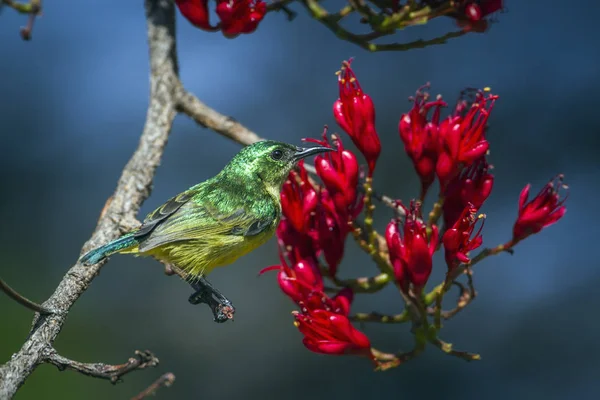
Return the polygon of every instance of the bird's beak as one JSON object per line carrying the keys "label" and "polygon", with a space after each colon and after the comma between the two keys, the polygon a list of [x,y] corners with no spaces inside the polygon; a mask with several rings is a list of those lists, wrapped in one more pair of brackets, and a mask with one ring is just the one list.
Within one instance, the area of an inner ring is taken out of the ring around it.
{"label": "bird's beak", "polygon": [[316,147],[306,148],[298,147],[296,152],[294,153],[294,157],[295,161],[298,161],[307,157],[321,153],[330,151],[334,151],[334,149],[328,147],[318,146]]}

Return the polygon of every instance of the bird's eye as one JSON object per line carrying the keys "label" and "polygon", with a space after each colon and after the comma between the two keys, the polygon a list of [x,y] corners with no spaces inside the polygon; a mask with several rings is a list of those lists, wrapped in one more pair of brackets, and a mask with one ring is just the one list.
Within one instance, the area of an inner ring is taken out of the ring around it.
{"label": "bird's eye", "polygon": [[271,154],[271,158],[274,160],[279,160],[283,157],[283,153],[282,151],[277,149],[278,150],[274,150]]}

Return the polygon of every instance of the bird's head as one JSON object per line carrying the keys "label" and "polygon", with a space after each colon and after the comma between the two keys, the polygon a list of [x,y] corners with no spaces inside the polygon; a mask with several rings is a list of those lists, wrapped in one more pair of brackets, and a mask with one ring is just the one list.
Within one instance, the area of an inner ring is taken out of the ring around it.
{"label": "bird's head", "polygon": [[334,150],[329,148],[320,146],[314,147],[304,148],[281,142],[267,140],[254,143],[245,147],[231,161],[225,169],[231,172],[244,175],[248,174],[256,176],[260,179],[267,185],[280,188],[290,172],[299,161],[305,158],[316,154]]}

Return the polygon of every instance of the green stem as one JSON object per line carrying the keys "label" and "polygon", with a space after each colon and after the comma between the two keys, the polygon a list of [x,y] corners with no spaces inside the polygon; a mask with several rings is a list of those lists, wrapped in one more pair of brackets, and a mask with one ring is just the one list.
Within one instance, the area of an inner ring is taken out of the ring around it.
{"label": "green stem", "polygon": [[[405,51],[417,48],[423,48],[428,46],[445,44],[450,39],[465,35],[469,31],[463,30],[448,33],[439,37],[427,40],[418,40],[406,43],[375,44],[370,41],[383,36],[391,35],[395,33],[395,28],[391,27],[387,28],[381,28],[384,20],[378,23],[378,16],[373,16],[369,17],[371,23],[376,29],[368,34],[361,35],[350,32],[339,24],[340,20],[355,10],[353,7],[351,11],[347,6],[343,8],[337,13],[331,14],[315,0],[303,0],[301,1],[312,17],[324,25],[334,33],[338,38],[355,44],[366,50],[373,52],[380,51]],[[414,25],[418,22],[423,24],[424,18],[430,19],[440,15],[439,7],[432,11],[429,17],[425,17],[418,12],[414,15],[415,19],[408,22],[404,26]]]}
{"label": "green stem", "polygon": [[364,203],[365,215],[364,222],[365,232],[368,238],[369,254],[374,254],[377,250],[375,246],[377,239],[377,234],[373,228],[373,214],[375,207],[372,201],[373,194],[372,183],[372,178],[367,176],[364,186],[365,193],[364,198]]}
{"label": "green stem", "polygon": [[323,275],[328,277],[337,287],[349,287],[356,293],[372,293],[382,290],[391,280],[390,274],[382,273],[378,275],[370,277],[362,277],[351,279],[340,279],[323,274]]}
{"label": "green stem", "polygon": [[357,313],[348,317],[350,320],[356,322],[372,322],[388,324],[401,323],[407,322],[411,320],[409,313],[406,309],[403,313],[392,315],[384,315],[376,312],[366,313]]}
{"label": "green stem", "polygon": [[[363,230],[356,222],[352,222],[352,233],[355,240],[361,249],[371,256],[372,259],[375,263],[380,271],[385,274],[389,275],[390,282],[394,274],[393,269],[389,263],[388,258],[386,254],[382,253],[374,246],[370,246],[367,240],[363,236]],[[374,232],[375,236],[378,233]]]}
{"label": "green stem", "polygon": [[434,204],[429,214],[426,229],[428,239],[430,239],[433,232],[432,226],[437,223],[442,214],[444,199],[443,195],[440,194],[439,198]]}
{"label": "green stem", "polygon": [[41,0],[32,0],[26,3],[24,2],[19,2],[11,0],[2,0],[2,3],[12,8],[18,12],[24,14],[38,14],[41,10]]}
{"label": "green stem", "polygon": [[[467,264],[461,264],[449,273],[445,281],[445,282],[439,284],[424,296],[424,305],[429,306],[436,302],[436,307],[440,305],[444,295],[447,293],[451,286],[457,278],[469,268],[470,268],[489,256],[496,255],[502,252],[507,252],[511,254],[514,252],[513,247],[519,242],[511,240],[492,248],[487,248],[481,251]],[[472,283],[471,279],[469,283],[472,288]],[[460,308],[461,310],[464,306]]]}

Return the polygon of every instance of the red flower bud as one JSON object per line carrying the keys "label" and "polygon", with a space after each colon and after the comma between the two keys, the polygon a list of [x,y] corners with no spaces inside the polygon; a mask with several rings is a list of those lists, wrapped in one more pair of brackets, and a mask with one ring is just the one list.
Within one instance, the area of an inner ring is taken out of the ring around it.
{"label": "red flower bud", "polygon": [[221,21],[220,27],[225,37],[233,38],[241,34],[245,34],[254,32],[260,22],[265,16],[267,9],[266,2],[259,0],[220,0],[217,5],[216,12]]}
{"label": "red flower bud", "polygon": [[481,231],[483,227],[483,222],[479,227],[474,236],[472,237],[477,221],[481,219],[483,221],[483,214],[476,218],[477,209],[472,204],[468,204],[465,208],[462,213],[453,226],[444,233],[442,240],[445,251],[445,257],[449,271],[453,269],[461,263],[467,263],[471,261],[468,255],[469,252],[481,246],[482,242],[482,238]]}
{"label": "red flower bud", "polygon": [[[362,202],[357,202],[357,191],[359,172],[358,162],[355,155],[351,151],[344,149],[341,139],[332,134],[332,141],[337,147],[337,151],[324,154],[320,154],[315,157],[315,164],[316,172],[323,182],[332,199],[338,213],[343,214],[349,213],[351,218],[355,218],[360,212],[362,208]],[[310,139],[305,139],[306,141],[313,142],[326,147],[331,147],[326,135],[327,131],[327,126],[324,131],[322,140]]]}
{"label": "red flower bud", "polygon": [[339,94],[339,98],[335,101],[333,109],[334,116],[338,124],[343,128],[366,159],[369,167],[369,176],[372,176],[375,166],[381,150],[381,146],[379,138],[375,128],[375,109],[371,98],[363,92],[354,72],[350,66],[352,59],[344,62],[341,70],[338,75]]}
{"label": "red flower bud", "polygon": [[459,174],[463,167],[468,167],[485,155],[489,148],[489,144],[485,138],[485,132],[486,124],[497,96],[489,94],[487,97],[479,90],[475,95],[475,101],[466,112],[467,103],[464,99],[459,102],[454,115],[449,117],[440,124],[440,151],[436,166],[436,172],[443,190],[450,181]]}
{"label": "red flower bud", "polygon": [[322,190],[319,197],[320,201],[316,211],[315,220],[316,229],[313,233],[313,238],[315,245],[323,254],[329,268],[329,272],[331,276],[336,276],[337,268],[343,257],[345,245],[345,240],[349,231],[348,224],[349,217],[347,212],[343,213],[338,212],[329,194],[326,190]]}
{"label": "red flower bud", "polygon": [[309,309],[302,313],[294,312],[295,324],[304,336],[303,343],[309,350],[317,353],[335,355],[343,355],[350,354],[361,355],[372,358],[370,341],[366,335],[354,328],[349,320],[346,316],[320,309],[312,310]]}
{"label": "red flower bud", "polygon": [[445,227],[452,227],[470,202],[476,210],[480,209],[492,191],[494,180],[494,176],[488,173],[490,167],[484,157],[473,163],[469,168],[464,170],[447,185],[444,194],[443,215]]}
{"label": "red flower bud", "polygon": [[277,277],[279,285],[283,292],[291,298],[296,303],[303,301],[309,297],[310,293],[314,291],[318,292],[322,292],[323,288],[323,283],[321,275],[313,262],[303,260],[298,262],[291,268],[283,263]]}
{"label": "red flower bud", "polygon": [[472,21],[480,21],[483,15],[481,9],[478,4],[473,3],[469,3],[465,8],[465,14],[468,19]]}
{"label": "red flower bud", "polygon": [[432,257],[436,249],[438,238],[438,231],[436,225],[432,226],[431,240],[428,244],[427,240],[426,225],[419,218],[419,207],[412,203],[409,211],[407,209],[402,231],[399,228],[398,221],[391,221],[386,230],[386,240],[391,262],[393,266],[396,279],[405,290],[410,282],[419,290],[425,285],[432,271]]}
{"label": "red flower bud", "polygon": [[392,220],[388,225],[386,229],[385,235],[390,261],[392,265],[395,277],[396,280],[404,291],[408,291],[409,283],[410,283],[406,269],[403,261],[404,247],[401,241],[400,234],[398,227],[398,223],[396,220]]}
{"label": "red flower bud", "polygon": [[488,26],[488,21],[483,18],[503,8],[503,0],[478,0],[469,2],[458,12],[450,15],[457,19],[458,25],[467,31],[484,32]]}
{"label": "red flower bud", "polygon": [[291,172],[289,178],[283,185],[281,193],[281,198],[282,212],[296,230],[301,233],[306,233],[308,230],[310,215],[315,209],[317,205],[317,194],[310,182],[302,160],[298,166],[300,173],[298,174],[294,171]]}
{"label": "red flower bud", "polygon": [[188,21],[198,28],[208,31],[215,31],[219,29],[210,25],[209,21],[208,0],[174,0],[181,13]]}
{"label": "red flower bud", "polygon": [[566,207],[563,205],[568,195],[561,199],[559,189],[569,189],[563,182],[563,175],[558,175],[544,186],[540,192],[529,202],[527,202],[529,196],[530,184],[525,186],[520,195],[518,217],[513,228],[513,241],[516,242],[522,240],[532,234],[540,232],[542,229],[556,222],[566,214]]}
{"label": "red flower bud", "polygon": [[[442,100],[440,95],[435,101],[427,102],[429,95],[420,88],[413,99],[414,106],[407,114],[403,114],[399,123],[399,130],[406,152],[413,162],[415,169],[421,180],[422,190],[422,198],[429,187],[433,182],[435,178],[435,171],[439,148],[438,139],[440,112],[441,107],[448,105]],[[428,120],[428,112],[433,109],[433,115],[430,122]]]}
{"label": "red flower bud", "polygon": [[339,292],[333,297],[332,302],[332,311],[346,316],[350,313],[350,308],[354,298],[354,294],[352,289],[346,287]]}

